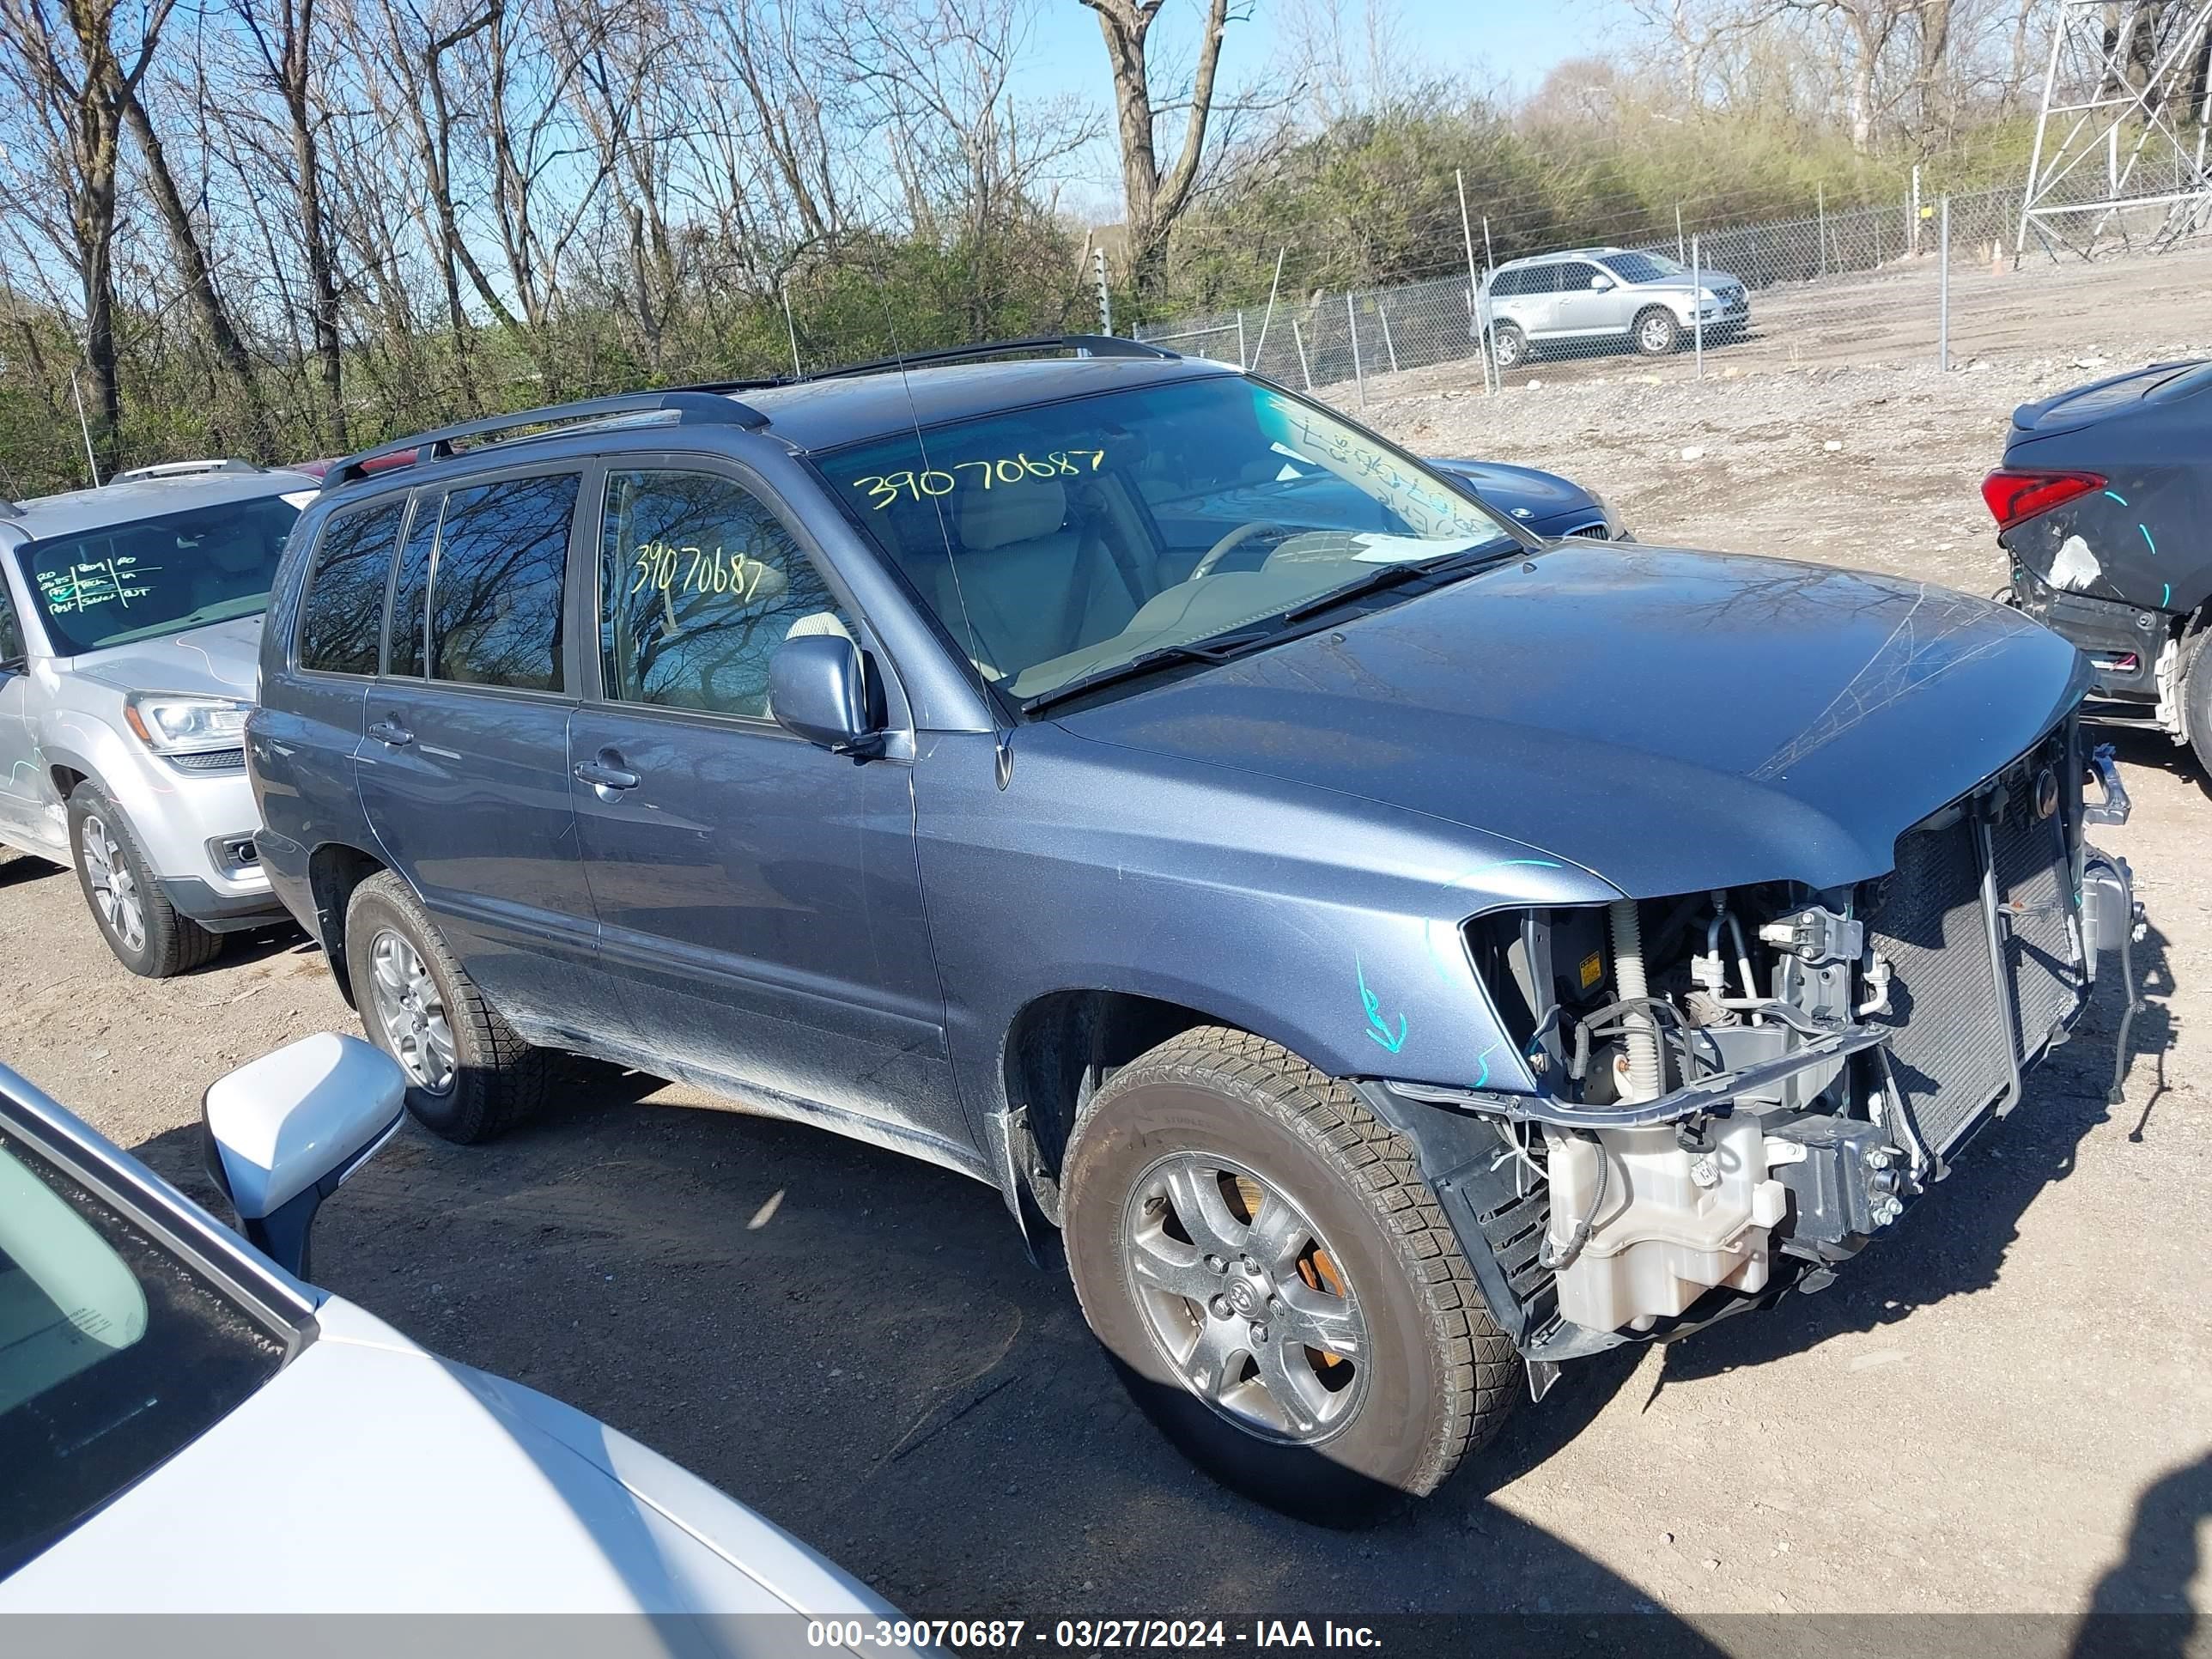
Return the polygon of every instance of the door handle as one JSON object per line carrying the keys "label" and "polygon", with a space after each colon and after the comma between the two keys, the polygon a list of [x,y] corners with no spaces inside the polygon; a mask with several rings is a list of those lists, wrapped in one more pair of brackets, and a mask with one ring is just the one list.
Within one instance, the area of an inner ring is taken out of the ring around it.
{"label": "door handle", "polygon": [[414,734],[394,720],[387,718],[373,723],[367,728],[368,735],[389,746],[400,747],[412,743]]}
{"label": "door handle", "polygon": [[604,759],[579,763],[574,769],[574,776],[606,794],[636,788],[642,781],[636,773],[610,763]]}

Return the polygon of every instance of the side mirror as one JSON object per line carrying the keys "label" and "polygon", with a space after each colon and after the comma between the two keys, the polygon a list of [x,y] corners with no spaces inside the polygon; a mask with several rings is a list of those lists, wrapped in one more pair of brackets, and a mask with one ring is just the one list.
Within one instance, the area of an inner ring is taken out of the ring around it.
{"label": "side mirror", "polygon": [[1602,274],[1595,274],[1589,281],[1588,287],[1594,291],[1604,291],[1611,289],[1614,284],[1611,278]]}
{"label": "side mirror", "polygon": [[821,634],[787,638],[769,664],[770,714],[787,732],[836,753],[866,757],[881,753],[884,736],[872,713],[864,663],[857,644],[842,635]]}
{"label": "side mirror", "polygon": [[203,1100],[204,1152],[208,1173],[233,1204],[243,1236],[289,1272],[304,1278],[307,1273],[309,1231],[319,1205],[397,1130],[404,1116],[406,1076],[396,1061],[358,1038],[326,1032],[293,1042],[216,1079]]}

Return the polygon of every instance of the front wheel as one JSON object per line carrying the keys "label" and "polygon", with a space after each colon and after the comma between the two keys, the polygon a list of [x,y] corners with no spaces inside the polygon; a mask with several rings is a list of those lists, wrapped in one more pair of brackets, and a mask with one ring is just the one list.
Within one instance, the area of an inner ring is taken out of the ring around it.
{"label": "front wheel", "polygon": [[81,888],[102,936],[120,963],[133,974],[149,978],[167,978],[204,965],[220,951],[221,939],[171,906],[131,826],[97,784],[80,783],[69,798],[67,811],[71,851]]}
{"label": "front wheel", "polygon": [[1521,329],[1512,324],[1498,324],[1493,330],[1492,343],[1494,361],[1500,370],[1509,370],[1524,364],[1529,355],[1529,345],[1526,336]]}
{"label": "front wheel", "polygon": [[1073,1133],[1064,1164],[1066,1249],[1079,1302],[1137,1403],[1182,1450],[1221,1483],[1287,1513],[1328,1524],[1354,1525],[1434,1487],[1503,1424],[1516,1397],[1515,1351],[1480,1298],[1469,1267],[1404,1139],[1368,1112],[1352,1090],[1261,1037],[1204,1026],[1180,1035],[1123,1067],[1094,1096]]}
{"label": "front wheel", "polygon": [[1674,350],[1680,337],[1680,327],[1672,313],[1663,307],[1654,307],[1638,315],[1634,326],[1633,337],[1638,351],[1643,355],[1656,356],[1668,355]]}

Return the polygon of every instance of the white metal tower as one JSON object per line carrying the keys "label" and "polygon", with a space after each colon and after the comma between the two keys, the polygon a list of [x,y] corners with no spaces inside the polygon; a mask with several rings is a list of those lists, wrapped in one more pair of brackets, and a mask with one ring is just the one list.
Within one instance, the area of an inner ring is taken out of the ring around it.
{"label": "white metal tower", "polygon": [[2033,239],[2054,259],[2063,252],[2087,259],[2113,250],[2160,250],[2212,226],[2212,175],[2207,173],[2208,76],[2212,76],[2212,0],[2057,0],[2058,9],[2015,245],[2016,262]]}

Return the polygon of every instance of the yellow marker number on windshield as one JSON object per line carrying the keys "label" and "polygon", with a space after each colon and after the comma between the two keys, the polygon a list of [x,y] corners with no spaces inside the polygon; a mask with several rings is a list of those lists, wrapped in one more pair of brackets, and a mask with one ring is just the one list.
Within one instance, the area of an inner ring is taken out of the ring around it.
{"label": "yellow marker number on windshield", "polygon": [[902,471],[886,475],[865,475],[852,481],[852,489],[868,490],[872,509],[882,512],[905,493],[910,501],[949,495],[963,477],[968,483],[988,489],[998,484],[1013,485],[1030,479],[1045,479],[1097,471],[1103,463],[1103,449],[1077,449],[1049,451],[1042,459],[1031,459],[1025,453],[995,459],[954,462],[951,470]]}

